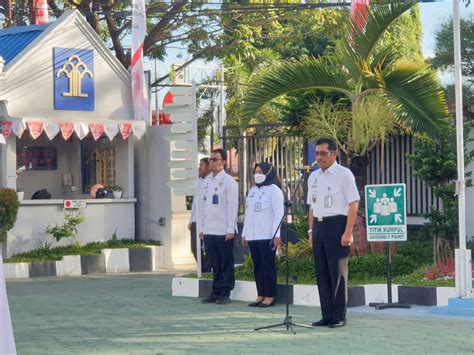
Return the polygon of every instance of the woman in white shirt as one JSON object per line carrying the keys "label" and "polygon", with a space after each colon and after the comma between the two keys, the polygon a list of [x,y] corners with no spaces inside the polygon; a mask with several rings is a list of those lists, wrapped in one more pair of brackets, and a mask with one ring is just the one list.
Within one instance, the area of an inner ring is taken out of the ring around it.
{"label": "woman in white shirt", "polygon": [[284,198],[280,187],[281,185],[275,169],[272,165],[263,162],[255,165],[254,170],[254,174],[255,186],[250,189],[246,200],[246,204],[244,224],[242,235],[242,244],[249,247],[254,266],[254,274],[256,282],[258,297],[255,302],[249,304],[250,307],[272,307],[275,303],[276,289],[277,281],[275,257],[276,249],[281,249],[280,232],[280,222],[284,213]]}

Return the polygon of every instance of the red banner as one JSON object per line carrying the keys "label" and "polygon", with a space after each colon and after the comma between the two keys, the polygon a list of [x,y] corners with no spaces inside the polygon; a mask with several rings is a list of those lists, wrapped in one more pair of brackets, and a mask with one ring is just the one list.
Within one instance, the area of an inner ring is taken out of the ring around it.
{"label": "red banner", "polygon": [[64,123],[60,123],[59,125],[62,136],[64,140],[68,140],[72,135],[74,131],[74,124],[71,122],[68,122]]}
{"label": "red banner", "polygon": [[32,137],[32,138],[36,140],[42,134],[44,129],[43,122],[39,121],[28,121],[27,123],[30,134]]}
{"label": "red banner", "polygon": [[368,11],[370,0],[352,0],[351,3],[351,9],[350,13],[352,22],[355,24],[359,31],[362,31],[365,27],[367,23]]}
{"label": "red banner", "polygon": [[34,0],[34,12],[35,24],[48,24],[49,22],[49,18],[48,5],[47,0]]}
{"label": "red banner", "polygon": [[96,141],[101,137],[105,130],[104,125],[101,123],[91,123],[89,124],[90,130],[95,141]]}
{"label": "red banner", "polygon": [[123,123],[119,124],[119,129],[123,139],[125,140],[130,136],[132,127],[131,123]]}
{"label": "red banner", "polygon": [[2,124],[2,133],[5,138],[7,138],[11,135],[12,131],[12,122],[10,121],[3,121]]}

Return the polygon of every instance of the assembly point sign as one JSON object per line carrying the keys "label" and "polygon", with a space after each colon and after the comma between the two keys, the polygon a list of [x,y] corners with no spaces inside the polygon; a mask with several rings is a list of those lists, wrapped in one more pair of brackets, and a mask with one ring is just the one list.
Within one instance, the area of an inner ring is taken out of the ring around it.
{"label": "assembly point sign", "polygon": [[386,184],[382,185],[365,185],[366,214],[367,238],[369,242],[378,241],[403,241],[407,240],[406,207],[406,188],[405,184]]}

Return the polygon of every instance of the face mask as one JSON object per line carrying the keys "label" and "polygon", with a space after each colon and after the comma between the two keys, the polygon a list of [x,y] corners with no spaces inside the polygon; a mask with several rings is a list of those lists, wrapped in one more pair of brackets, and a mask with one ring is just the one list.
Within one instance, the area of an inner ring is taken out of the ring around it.
{"label": "face mask", "polygon": [[255,174],[254,175],[254,179],[256,184],[261,184],[265,181],[266,177],[266,175],[258,173],[257,173]]}

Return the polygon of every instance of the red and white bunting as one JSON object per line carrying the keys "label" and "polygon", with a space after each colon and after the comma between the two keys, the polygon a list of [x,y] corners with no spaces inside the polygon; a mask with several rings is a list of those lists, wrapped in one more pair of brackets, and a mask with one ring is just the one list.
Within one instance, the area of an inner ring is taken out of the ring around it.
{"label": "red and white bunting", "polygon": [[361,32],[363,31],[367,23],[368,13],[368,9],[370,4],[370,0],[351,0],[351,7],[350,11],[351,21],[356,25],[357,29]]}
{"label": "red and white bunting", "polygon": [[80,140],[84,139],[89,133],[89,126],[86,124],[82,122],[77,122],[75,123],[74,124],[74,130],[76,133],[76,134]]}
{"label": "red and white bunting", "polygon": [[53,140],[59,132],[59,127],[58,123],[54,122],[44,122],[44,130],[46,134],[50,140]]}
{"label": "red and white bunting", "polygon": [[59,124],[59,127],[62,134],[62,136],[64,140],[68,140],[72,135],[74,131],[74,124],[71,122],[64,122]]}
{"label": "red and white bunting", "polygon": [[130,123],[126,122],[128,123],[123,123],[119,124],[119,128],[122,138],[125,140],[130,136],[132,127],[131,123]]}
{"label": "red and white bunting", "polygon": [[47,24],[49,23],[49,19],[48,4],[47,0],[35,0],[34,3],[34,16],[35,24]]}
{"label": "red and white bunting", "polygon": [[12,127],[13,125],[11,121],[3,121],[2,124],[2,135],[6,138],[10,137],[10,136],[12,132]]}
{"label": "red and white bunting", "polygon": [[116,135],[118,134],[119,130],[117,124],[112,122],[106,122],[105,121],[104,126],[105,133],[110,140],[113,140]]}
{"label": "red and white bunting", "polygon": [[36,140],[39,136],[40,137],[43,132],[44,128],[44,126],[43,122],[39,121],[28,121],[27,123],[30,134],[32,138]]}
{"label": "red and white bunting", "polygon": [[15,135],[20,139],[23,134],[23,133],[26,129],[26,124],[24,120],[19,120],[13,122],[12,130]]}
{"label": "red and white bunting", "polygon": [[89,126],[91,133],[95,141],[96,141],[101,137],[105,130],[104,125],[103,123],[90,123]]}
{"label": "red and white bunting", "polygon": [[146,131],[146,125],[144,121],[138,121],[132,123],[132,129],[133,133],[137,139],[141,139],[145,133]]}

